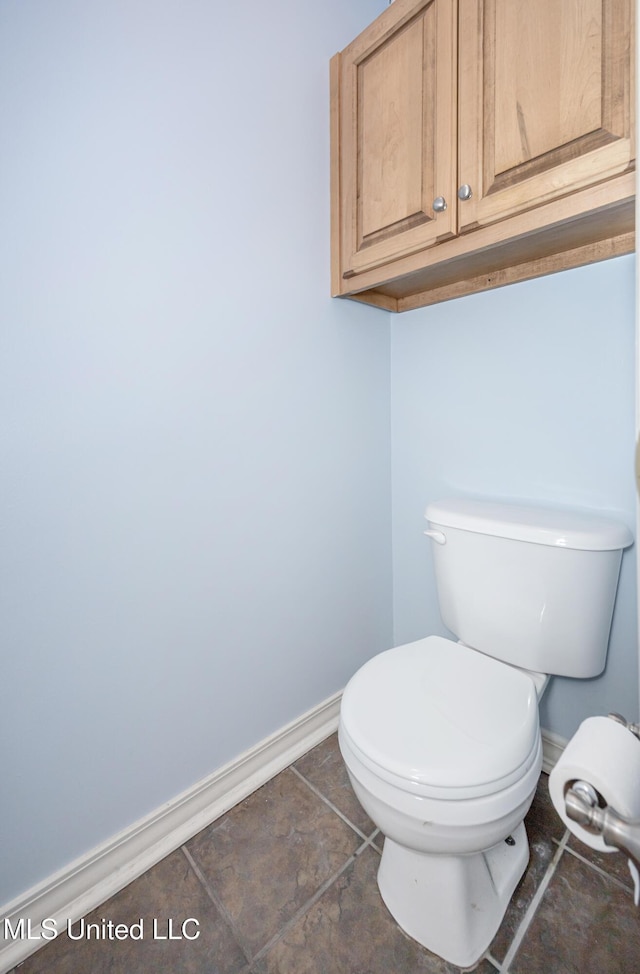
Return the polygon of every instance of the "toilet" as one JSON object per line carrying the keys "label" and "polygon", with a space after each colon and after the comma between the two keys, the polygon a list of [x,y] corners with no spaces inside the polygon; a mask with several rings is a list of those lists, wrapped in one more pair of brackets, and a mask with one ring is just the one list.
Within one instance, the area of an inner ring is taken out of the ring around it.
{"label": "toilet", "polygon": [[355,794],[385,838],[377,882],[385,904],[401,928],[423,946],[458,967],[473,967],[489,946],[530,858],[523,820],[533,800],[543,761],[537,704],[551,675],[581,678],[597,676],[604,669],[622,552],[634,540],[626,525],[588,513],[455,497],[429,505],[426,512],[442,620],[457,641],[435,634],[383,652],[366,662],[349,682],[342,697],[338,741]]}

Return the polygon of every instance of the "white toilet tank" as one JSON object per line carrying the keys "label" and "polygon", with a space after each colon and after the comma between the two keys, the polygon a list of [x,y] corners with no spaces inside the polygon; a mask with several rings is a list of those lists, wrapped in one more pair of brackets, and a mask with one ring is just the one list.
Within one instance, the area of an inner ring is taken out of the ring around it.
{"label": "white toilet tank", "polygon": [[619,521],[587,513],[459,498],[429,504],[426,511],[433,543],[438,596],[443,622],[462,642],[486,654],[516,666],[547,674],[583,678],[597,676],[604,668],[623,548],[634,542],[629,529]]}

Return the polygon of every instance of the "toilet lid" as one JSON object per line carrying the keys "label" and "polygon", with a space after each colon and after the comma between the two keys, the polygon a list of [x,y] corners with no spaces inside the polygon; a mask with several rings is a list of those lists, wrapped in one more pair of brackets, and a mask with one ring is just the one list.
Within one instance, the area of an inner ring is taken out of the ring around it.
{"label": "toilet lid", "polygon": [[539,735],[537,696],[533,680],[523,672],[458,643],[436,636],[432,636],[382,653],[370,660],[355,674],[344,691],[341,710],[342,728],[369,768],[394,783],[404,782],[417,792],[452,789],[458,797],[492,793],[517,780],[536,752]]}

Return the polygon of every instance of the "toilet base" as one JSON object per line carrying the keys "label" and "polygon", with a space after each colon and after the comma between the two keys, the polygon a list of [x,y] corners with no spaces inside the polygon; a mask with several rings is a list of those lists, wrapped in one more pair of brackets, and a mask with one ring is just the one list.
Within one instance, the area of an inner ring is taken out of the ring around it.
{"label": "toilet base", "polygon": [[528,863],[529,849],[525,828],[522,822],[512,833],[515,845],[503,841],[483,853],[455,856],[420,853],[402,846],[386,837],[378,877],[378,885],[385,904],[400,927],[421,945],[458,967],[469,967],[476,963],[489,946],[501,923],[512,895]]}

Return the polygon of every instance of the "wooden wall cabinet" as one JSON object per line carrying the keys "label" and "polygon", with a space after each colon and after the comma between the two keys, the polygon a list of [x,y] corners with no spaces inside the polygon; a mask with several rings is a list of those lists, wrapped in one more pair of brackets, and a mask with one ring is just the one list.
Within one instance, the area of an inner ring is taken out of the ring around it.
{"label": "wooden wall cabinet", "polygon": [[331,62],[332,292],[398,312],[634,250],[634,0],[397,0]]}

